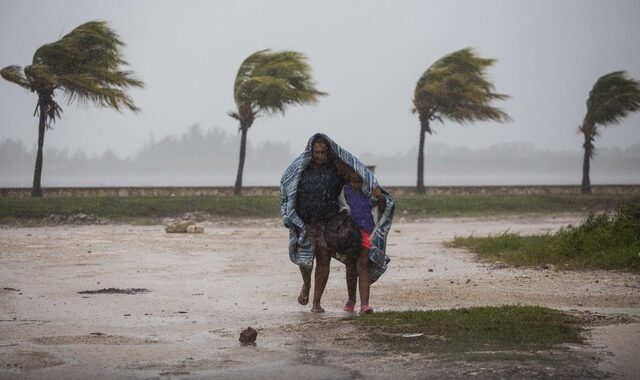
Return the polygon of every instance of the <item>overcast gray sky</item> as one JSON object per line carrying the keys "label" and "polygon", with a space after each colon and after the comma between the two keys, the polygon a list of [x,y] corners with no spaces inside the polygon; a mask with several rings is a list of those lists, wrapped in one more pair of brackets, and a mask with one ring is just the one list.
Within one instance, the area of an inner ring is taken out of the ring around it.
{"label": "overcast gray sky", "polygon": [[[393,155],[417,145],[419,120],[410,112],[413,89],[418,78],[437,58],[464,47],[474,47],[480,55],[498,59],[490,74],[498,91],[513,96],[510,100],[498,104],[512,116],[513,122],[502,125],[491,123],[461,126],[450,122],[435,126],[437,134],[428,138],[428,142],[476,148],[511,142],[531,142],[539,149],[580,150],[582,141],[576,130],[584,115],[586,96],[598,77],[615,70],[625,70],[636,79],[640,79],[640,1],[554,1],[319,1],[120,1],[0,0],[0,66],[30,64],[34,51],[42,45],[56,40],[83,22],[96,19],[107,20],[127,44],[123,54],[138,77],[146,82],[146,88],[130,92],[143,111],[137,114],[63,104],[64,114],[45,139],[45,145],[98,154],[110,149],[122,158],[136,153],[152,133],[155,138],[182,134],[194,123],[235,133],[237,125],[226,113],[233,108],[232,86],[238,66],[247,55],[264,48],[299,50],[308,56],[318,88],[329,93],[316,106],[291,108],[284,117],[279,115],[257,119],[248,136],[253,143],[269,140],[290,142],[293,151],[300,151],[312,133],[322,131],[356,154],[367,151]],[[17,138],[34,147],[37,140],[37,119],[32,116],[37,97],[18,86],[0,79],[0,138]],[[615,127],[605,130],[595,147],[623,148],[640,143],[640,115],[636,114]]]}

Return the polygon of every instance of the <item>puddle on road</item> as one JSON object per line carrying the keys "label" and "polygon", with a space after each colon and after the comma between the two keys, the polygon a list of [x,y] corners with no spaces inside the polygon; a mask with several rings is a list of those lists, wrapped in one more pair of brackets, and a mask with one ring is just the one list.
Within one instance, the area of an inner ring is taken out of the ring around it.
{"label": "puddle on road", "polygon": [[591,331],[591,336],[588,343],[601,353],[602,359],[598,366],[600,370],[611,374],[613,378],[626,379],[637,379],[640,372],[640,361],[638,361],[638,356],[640,352],[640,323],[632,323],[628,324],[621,324],[601,326],[594,327]]}

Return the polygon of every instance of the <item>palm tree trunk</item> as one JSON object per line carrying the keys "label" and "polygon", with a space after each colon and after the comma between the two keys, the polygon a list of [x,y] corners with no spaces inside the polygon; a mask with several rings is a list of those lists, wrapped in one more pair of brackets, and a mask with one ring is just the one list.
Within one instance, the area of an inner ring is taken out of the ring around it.
{"label": "palm tree trunk", "polygon": [[423,119],[421,116],[421,123],[419,143],[417,170],[417,178],[416,193],[421,194],[425,194],[424,179],[424,155],[425,135],[429,128],[429,121],[427,120],[423,121]]}
{"label": "palm tree trunk", "polygon": [[33,197],[42,197],[41,178],[43,163],[43,148],[46,126],[47,108],[44,99],[39,98],[38,109],[39,107],[39,123],[38,146],[35,165],[33,183],[31,195]]}
{"label": "palm tree trunk", "polygon": [[581,190],[581,194],[590,194],[591,192],[590,175],[589,177],[590,165],[590,161],[592,156],[593,150],[592,138],[589,133],[585,131],[584,134],[585,140],[583,146],[584,150],[583,167]]}
{"label": "palm tree trunk", "polygon": [[241,195],[242,189],[242,181],[246,150],[246,144],[248,127],[241,126],[241,133],[242,131],[240,150],[239,163],[235,185],[234,190],[234,195]]}

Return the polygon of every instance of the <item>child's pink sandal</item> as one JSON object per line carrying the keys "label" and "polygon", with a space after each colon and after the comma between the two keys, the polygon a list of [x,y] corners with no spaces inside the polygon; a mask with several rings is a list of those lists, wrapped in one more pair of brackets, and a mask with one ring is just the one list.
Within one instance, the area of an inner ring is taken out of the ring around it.
{"label": "child's pink sandal", "polygon": [[368,305],[361,305],[360,314],[370,314],[374,312],[373,308],[372,308]]}
{"label": "child's pink sandal", "polygon": [[347,312],[352,313],[354,312],[355,302],[351,302],[347,301],[343,308],[343,311]]}

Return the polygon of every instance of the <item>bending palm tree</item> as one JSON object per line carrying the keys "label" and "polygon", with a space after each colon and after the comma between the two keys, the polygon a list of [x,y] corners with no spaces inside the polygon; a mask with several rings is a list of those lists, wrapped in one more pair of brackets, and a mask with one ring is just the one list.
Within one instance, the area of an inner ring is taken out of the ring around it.
{"label": "bending palm tree", "polygon": [[229,115],[239,121],[239,129],[242,134],[241,141],[239,163],[234,193],[240,196],[242,188],[242,180],[246,149],[246,138],[248,129],[252,126],[255,119],[259,113],[273,113],[280,112],[284,114],[287,106],[295,104],[303,105],[317,103],[318,97],[326,94],[315,89],[311,76],[311,68],[306,62],[306,57],[299,52],[289,51],[273,52],[267,49],[253,53],[242,62],[236,77],[234,87],[234,98],[237,108],[237,112],[230,112]]}
{"label": "bending palm tree", "polygon": [[418,113],[420,121],[420,141],[419,145],[417,183],[416,191],[424,194],[424,153],[425,133],[432,134],[430,122],[437,120],[442,123],[445,118],[458,123],[493,120],[498,122],[502,122],[510,120],[509,116],[501,110],[490,105],[492,101],[507,99],[507,95],[495,93],[493,84],[486,78],[485,70],[493,64],[495,60],[478,57],[471,48],[466,48],[450,54],[440,59],[428,68],[418,81],[415,88],[413,101],[414,107],[413,111]]}
{"label": "bending palm tree", "polygon": [[23,87],[38,95],[38,100],[34,115],[39,115],[39,124],[38,147],[35,166],[32,193],[33,197],[42,196],[41,179],[43,160],[42,154],[45,131],[60,115],[62,109],[54,99],[55,91],[60,90],[66,96],[68,103],[93,103],[99,106],[116,109],[127,108],[135,112],[139,110],[124,90],[130,87],[143,87],[143,83],[131,77],[131,72],[120,71],[120,66],[128,64],[121,58],[120,49],[124,44],[104,21],[92,21],[79,26],[59,40],[42,46],[35,51],[32,64],[23,69],[18,66],[8,66],[0,71],[2,77]]}
{"label": "bending palm tree", "polygon": [[583,174],[581,188],[581,193],[591,193],[589,172],[590,168],[590,162],[594,154],[594,140],[599,134],[597,125],[605,126],[618,123],[630,113],[640,109],[640,83],[628,77],[624,71],[617,71],[605,75],[599,78],[590,93],[587,102],[587,112],[583,122],[579,129],[584,134],[584,145]]}

